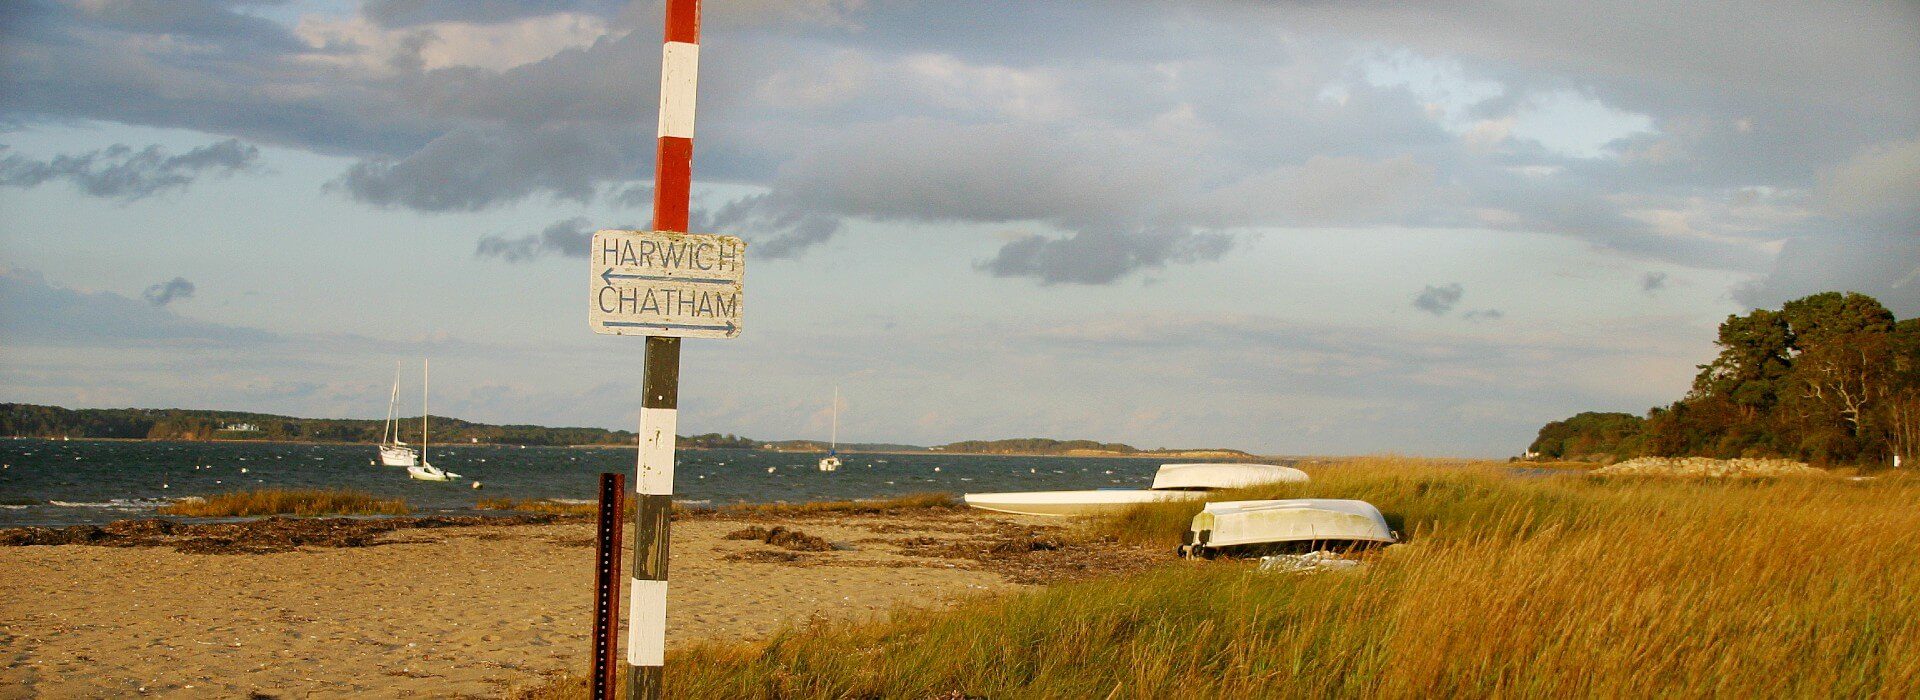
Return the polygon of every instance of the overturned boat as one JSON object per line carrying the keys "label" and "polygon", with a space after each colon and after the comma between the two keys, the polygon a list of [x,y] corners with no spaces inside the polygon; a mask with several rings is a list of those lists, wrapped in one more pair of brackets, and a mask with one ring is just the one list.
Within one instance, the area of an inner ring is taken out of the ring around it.
{"label": "overturned boat", "polygon": [[1347,550],[1395,543],[1399,538],[1376,507],[1366,501],[1338,499],[1284,499],[1209,503],[1194,518],[1185,543],[1178,549],[1183,556],[1208,558],[1222,554],[1260,554],[1320,550]]}
{"label": "overturned boat", "polygon": [[964,501],[971,507],[992,511],[1026,515],[1055,516],[1081,516],[1117,512],[1139,505],[1167,501],[1187,501],[1204,499],[1213,491],[1274,483],[1305,482],[1309,478],[1306,473],[1291,467],[1262,464],[1195,463],[1161,465],[1150,489],[1105,489],[1028,492],[974,493],[964,494]]}

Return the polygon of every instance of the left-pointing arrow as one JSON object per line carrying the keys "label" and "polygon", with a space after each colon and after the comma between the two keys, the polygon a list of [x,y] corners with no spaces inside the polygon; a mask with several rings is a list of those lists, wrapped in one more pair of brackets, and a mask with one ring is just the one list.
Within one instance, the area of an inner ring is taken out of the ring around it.
{"label": "left-pointing arrow", "polygon": [[624,273],[617,273],[610,268],[600,273],[604,283],[611,286],[616,279],[624,279],[646,281],[679,282],[717,284],[730,284],[735,283],[739,280],[720,278],[684,277],[661,275],[651,275]]}

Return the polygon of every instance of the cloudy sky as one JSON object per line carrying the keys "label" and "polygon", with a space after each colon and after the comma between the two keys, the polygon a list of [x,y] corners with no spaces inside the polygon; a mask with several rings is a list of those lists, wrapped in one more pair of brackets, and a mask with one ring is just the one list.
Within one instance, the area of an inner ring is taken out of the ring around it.
{"label": "cloudy sky", "polygon": [[[927,442],[1044,435],[1291,453],[1516,454],[1543,422],[1588,409],[1640,412],[1682,393],[1722,317],[1820,290],[1872,293],[1905,318],[1920,311],[1920,5],[1911,2],[948,2],[709,0],[702,32],[694,228],[751,240],[744,335],[686,344],[681,431],[824,438],[829,392],[842,387],[844,440]],[[585,237],[592,229],[649,225],[661,7],[613,0],[25,0],[0,6],[0,400],[64,405],[229,408],[314,416],[380,417],[395,361],[434,360],[435,412],[481,421],[631,427],[637,418],[642,341],[587,332]]]}

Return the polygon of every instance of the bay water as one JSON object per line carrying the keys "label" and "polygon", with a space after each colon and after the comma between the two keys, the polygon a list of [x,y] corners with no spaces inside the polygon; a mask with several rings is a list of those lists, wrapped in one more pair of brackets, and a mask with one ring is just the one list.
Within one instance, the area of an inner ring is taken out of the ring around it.
{"label": "bay water", "polygon": [[[154,515],[155,509],[175,499],[262,488],[351,488],[388,498],[404,498],[415,515],[474,514],[477,501],[488,498],[557,499],[584,502],[595,497],[599,472],[626,473],[631,481],[637,455],[635,449],[454,445],[433,447],[428,460],[436,466],[465,476],[465,480],[445,483],[410,480],[404,468],[376,466],[374,445],[225,442],[172,442],[17,439],[0,439],[0,527],[93,524]],[[1093,458],[910,453],[842,454],[845,464],[836,472],[820,472],[815,466],[821,454],[744,450],[681,450],[675,473],[676,502],[689,506],[882,498],[922,492],[964,492],[1147,487],[1163,458]]]}

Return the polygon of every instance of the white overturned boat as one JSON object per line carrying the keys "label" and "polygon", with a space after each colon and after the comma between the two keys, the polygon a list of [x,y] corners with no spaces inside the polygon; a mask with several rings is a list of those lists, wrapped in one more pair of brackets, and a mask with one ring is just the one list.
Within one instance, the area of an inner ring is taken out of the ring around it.
{"label": "white overturned boat", "polygon": [[1308,480],[1306,473],[1291,467],[1260,464],[1195,463],[1161,465],[1150,489],[1100,489],[1088,490],[965,494],[964,499],[969,506],[991,511],[1028,515],[1055,516],[1081,516],[1122,511],[1138,505],[1167,501],[1185,501],[1205,499],[1212,491],[1274,483],[1303,482]]}
{"label": "white overturned boat", "polygon": [[1182,555],[1208,557],[1224,552],[1260,553],[1278,550],[1353,548],[1397,542],[1398,537],[1375,506],[1364,501],[1339,499],[1285,499],[1209,503],[1193,520],[1184,545],[1180,549]]}

